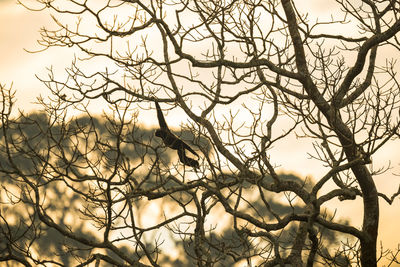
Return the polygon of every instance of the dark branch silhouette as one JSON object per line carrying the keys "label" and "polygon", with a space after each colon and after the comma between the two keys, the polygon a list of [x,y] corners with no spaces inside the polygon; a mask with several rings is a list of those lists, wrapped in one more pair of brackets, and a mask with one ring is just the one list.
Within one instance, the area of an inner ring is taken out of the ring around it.
{"label": "dark branch silhouette", "polygon": [[[377,246],[379,239],[391,238],[387,227],[379,227],[379,221],[388,221],[387,210],[380,212],[380,199],[397,206],[400,193],[395,175],[400,175],[400,170],[389,162],[397,159],[391,152],[400,138],[400,77],[396,60],[400,51],[398,36],[400,30],[400,0],[330,1],[328,12],[315,9],[304,0],[300,9],[292,0],[262,1],[196,1],[157,1],[157,6],[145,1],[119,1],[117,6],[109,1],[92,6],[75,1],[72,7],[67,0],[51,1],[36,0],[35,10],[44,10],[54,18],[55,24],[40,31],[39,51],[54,47],[78,49],[79,54],[62,74],[50,67],[47,74],[37,76],[47,90],[48,97],[37,97],[41,114],[29,115],[13,110],[15,91],[0,85],[0,265],[121,266],[231,266],[235,265],[284,266],[352,266],[373,267],[394,265],[400,261],[400,246],[393,250]],[[163,94],[172,97],[187,116],[196,120],[197,126],[188,125],[201,150],[202,173],[187,176],[186,166],[199,167],[200,159],[180,135],[169,129],[159,106]],[[147,102],[158,101],[157,112],[160,127],[151,131],[140,129],[138,109]],[[154,132],[179,158],[184,168],[169,170],[170,159],[159,165]],[[379,189],[383,174],[388,185],[395,186],[392,195],[384,195]],[[277,174],[294,167],[305,176],[295,178]],[[90,115],[97,102],[104,108],[104,116],[97,118]],[[192,100],[202,110],[199,118],[189,106]],[[370,164],[377,157],[389,164]],[[294,145],[298,137],[303,139],[305,146]],[[333,207],[340,211],[337,215],[326,212]],[[119,16],[122,9],[134,16]],[[32,1],[17,0],[25,6]],[[308,11],[313,19],[306,19]],[[61,19],[69,13],[69,20]],[[100,63],[98,57],[108,60]]]}
{"label": "dark branch silhouette", "polygon": [[173,149],[177,150],[180,161],[185,165],[192,167],[196,169],[199,168],[199,164],[197,160],[186,156],[185,149],[189,150],[193,154],[199,157],[199,155],[188,145],[183,141],[174,135],[169,129],[167,125],[164,117],[160,107],[157,101],[155,101],[157,111],[157,115],[160,127],[160,129],[156,130],[155,135],[156,136],[161,138],[166,146]]}

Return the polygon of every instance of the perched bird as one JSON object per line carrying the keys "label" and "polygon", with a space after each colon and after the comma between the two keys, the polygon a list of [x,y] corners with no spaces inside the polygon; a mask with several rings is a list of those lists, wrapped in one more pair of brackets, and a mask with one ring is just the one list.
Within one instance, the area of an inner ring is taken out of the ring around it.
{"label": "perched bird", "polygon": [[199,168],[199,164],[197,160],[186,156],[186,151],[184,150],[189,150],[193,154],[199,157],[199,155],[188,145],[183,141],[173,134],[169,129],[167,125],[161,109],[157,101],[155,101],[157,112],[158,121],[161,128],[156,130],[155,135],[156,136],[161,138],[166,146],[173,149],[177,151],[180,161],[185,165],[192,167],[196,169]]}

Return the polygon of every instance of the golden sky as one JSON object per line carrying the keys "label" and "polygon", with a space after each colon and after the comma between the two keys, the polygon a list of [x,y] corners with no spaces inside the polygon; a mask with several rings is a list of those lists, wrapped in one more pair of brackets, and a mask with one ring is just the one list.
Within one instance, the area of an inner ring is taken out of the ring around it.
{"label": "golden sky", "polygon": [[0,0],[0,83],[9,87],[13,83],[13,88],[17,93],[17,107],[29,112],[38,108],[33,104],[39,94],[47,93],[42,83],[34,75],[46,75],[46,68],[52,65],[58,67],[68,66],[70,63],[70,58],[64,49],[63,53],[68,57],[60,57],[60,48],[54,48],[42,53],[29,53],[23,50],[36,51],[41,48],[36,42],[40,37],[39,31],[42,26],[47,24],[51,21],[46,12],[30,12],[20,5],[17,5],[15,0]]}

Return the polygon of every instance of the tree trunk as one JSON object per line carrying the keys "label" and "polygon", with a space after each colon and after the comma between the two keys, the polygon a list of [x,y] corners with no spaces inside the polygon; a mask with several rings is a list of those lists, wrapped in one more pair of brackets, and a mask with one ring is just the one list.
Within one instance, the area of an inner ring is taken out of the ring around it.
{"label": "tree trunk", "polygon": [[363,223],[362,230],[364,234],[364,238],[360,239],[361,245],[361,262],[362,266],[368,267],[377,266],[376,249],[377,239],[379,220],[379,210],[378,195],[377,190],[371,175],[365,166],[366,165],[360,165],[352,168],[352,170],[355,175],[357,180],[360,185],[362,191],[363,197],[364,212],[363,219]]}
{"label": "tree trunk", "polygon": [[[361,262],[362,266],[369,267],[377,266],[376,251],[377,238],[379,221],[379,210],[378,193],[371,174],[364,164],[358,164],[351,168],[360,187],[362,193],[363,203],[363,224],[362,228],[363,236],[360,240],[361,248]],[[336,133],[345,152],[348,161],[351,161],[363,156],[360,152],[360,148],[356,143],[353,135],[351,131],[344,123],[336,113],[332,113],[332,109],[331,112],[327,118],[330,117],[329,122]]]}

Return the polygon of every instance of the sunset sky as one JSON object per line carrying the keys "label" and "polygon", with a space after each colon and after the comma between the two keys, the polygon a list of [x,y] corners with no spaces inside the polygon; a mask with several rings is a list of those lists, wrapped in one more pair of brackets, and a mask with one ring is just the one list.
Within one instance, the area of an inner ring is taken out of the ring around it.
{"label": "sunset sky", "polygon": [[[16,91],[17,107],[29,113],[36,110],[40,107],[34,103],[39,94],[47,95],[47,89],[34,75],[38,75],[43,77],[47,75],[46,68],[52,66],[60,73],[71,64],[75,52],[70,48],[54,48],[38,53],[29,53],[24,50],[35,51],[42,49],[36,42],[40,37],[39,30],[44,25],[49,25],[51,19],[46,11],[38,12],[32,12],[15,3],[15,0],[0,0],[0,83],[6,87],[11,87]],[[277,147],[275,156],[287,160],[281,171],[290,172],[303,176],[317,177],[325,171],[316,166],[310,165],[311,161],[307,159],[306,151],[310,148],[310,144],[306,141],[293,138]],[[379,190],[389,195],[396,191],[400,183],[400,176],[393,175],[393,173],[400,175],[399,160],[400,142],[393,142],[374,157],[372,162],[376,166],[387,166],[389,160],[393,168],[383,175],[376,177],[376,182]],[[400,239],[397,226],[400,219],[400,200],[398,197],[390,207],[386,202],[381,201],[381,219],[379,239],[383,242],[384,248],[396,249]],[[358,227],[362,217],[354,218],[354,214],[362,214],[360,198],[350,206],[348,201],[344,203],[337,201],[332,202],[338,209],[338,214],[351,219]],[[332,12],[330,5],[322,1],[315,0],[308,3],[313,7],[309,12],[313,14],[319,14],[326,16]],[[325,4],[316,4],[321,2]]]}
{"label": "sunset sky", "polygon": [[40,13],[29,12],[21,6],[16,4],[14,0],[0,0],[0,51],[1,55],[0,68],[0,81],[8,87],[13,83],[13,89],[17,91],[17,106],[27,111],[31,111],[37,108],[33,103],[38,95],[46,91],[43,85],[35,78],[35,74],[44,73],[46,67],[64,60],[67,64],[69,59],[60,57],[55,50],[34,54],[28,53],[23,49],[31,50],[40,49],[36,41],[40,36],[38,32],[41,26],[50,21],[44,12]]}

